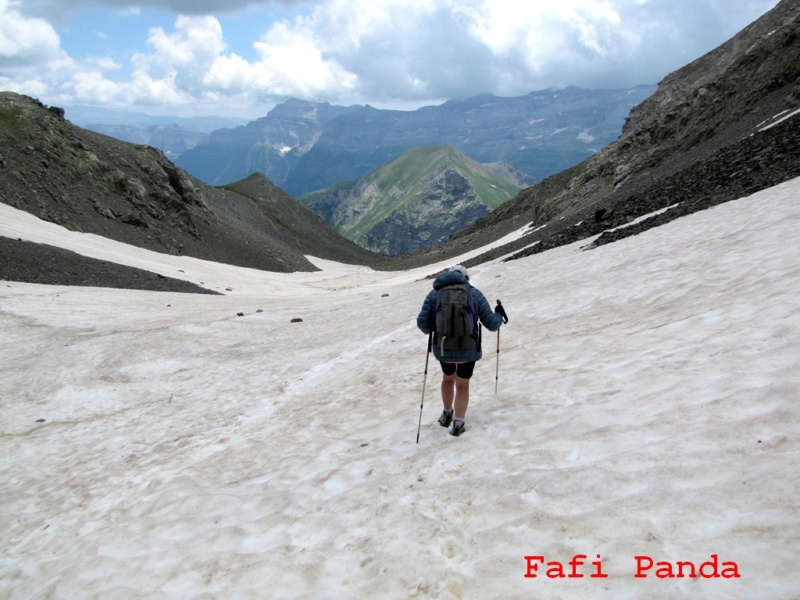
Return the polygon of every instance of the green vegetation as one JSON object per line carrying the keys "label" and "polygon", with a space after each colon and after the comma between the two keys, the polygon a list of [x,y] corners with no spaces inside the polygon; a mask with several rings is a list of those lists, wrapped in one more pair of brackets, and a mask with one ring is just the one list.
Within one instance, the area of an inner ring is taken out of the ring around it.
{"label": "green vegetation", "polygon": [[324,216],[332,227],[342,235],[361,244],[365,243],[368,235],[375,227],[390,219],[406,219],[412,228],[444,230],[453,225],[464,226],[464,211],[474,214],[477,206],[484,205],[489,209],[494,209],[516,196],[520,188],[449,146],[412,148],[356,182],[343,183],[301,196],[298,200]]}
{"label": "green vegetation", "polygon": [[7,137],[17,135],[21,129],[21,125],[20,121],[23,114],[22,108],[18,107],[0,107],[0,135]]}

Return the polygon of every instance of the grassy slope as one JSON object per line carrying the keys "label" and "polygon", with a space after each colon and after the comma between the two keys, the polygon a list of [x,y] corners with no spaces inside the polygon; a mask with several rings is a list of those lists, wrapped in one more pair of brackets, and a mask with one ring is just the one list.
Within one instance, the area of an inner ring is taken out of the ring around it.
{"label": "grassy slope", "polygon": [[[483,202],[493,209],[514,197],[519,191],[518,187],[450,147],[422,147],[410,150],[363,178],[380,194],[377,200],[373,197],[359,199],[355,204],[363,207],[363,217],[353,224],[340,223],[334,224],[339,232],[350,239],[357,240],[396,210],[403,209],[414,210],[420,196],[427,193],[430,181],[445,170],[448,166],[456,169],[467,179]],[[343,184],[301,196],[298,200],[312,206],[314,201],[327,193],[343,189]]]}

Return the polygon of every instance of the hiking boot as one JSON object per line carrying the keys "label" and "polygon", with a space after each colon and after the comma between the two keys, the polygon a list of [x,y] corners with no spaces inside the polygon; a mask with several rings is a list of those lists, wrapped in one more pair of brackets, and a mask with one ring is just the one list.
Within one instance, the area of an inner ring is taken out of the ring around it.
{"label": "hiking boot", "polygon": [[454,420],[450,434],[453,436],[460,436],[465,430],[465,422],[460,420]]}
{"label": "hiking boot", "polygon": [[438,420],[439,424],[443,427],[447,427],[450,425],[453,418],[454,411],[451,409],[450,411],[444,410]]}

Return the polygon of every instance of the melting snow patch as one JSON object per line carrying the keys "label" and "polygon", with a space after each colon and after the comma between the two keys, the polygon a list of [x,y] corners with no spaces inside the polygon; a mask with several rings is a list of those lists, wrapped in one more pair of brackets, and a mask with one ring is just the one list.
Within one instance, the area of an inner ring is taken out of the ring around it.
{"label": "melting snow patch", "polygon": [[[800,108],[788,114],[784,114],[789,111],[783,111],[779,113],[770,119],[767,119],[757,126],[757,131],[761,132],[771,128],[792,117],[800,113]],[[764,124],[771,120],[775,120],[765,126]]]}
{"label": "melting snow patch", "polygon": [[629,227],[639,223],[652,217],[659,215],[668,211],[680,205],[680,203],[677,203],[658,210],[641,216],[627,223],[611,229],[606,230],[606,232],[611,232]]}

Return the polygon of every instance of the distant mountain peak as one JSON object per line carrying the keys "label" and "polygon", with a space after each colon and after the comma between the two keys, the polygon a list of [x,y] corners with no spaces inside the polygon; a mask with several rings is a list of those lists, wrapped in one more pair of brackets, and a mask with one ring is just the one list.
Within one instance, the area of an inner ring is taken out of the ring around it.
{"label": "distant mountain peak", "polygon": [[516,195],[521,187],[495,170],[482,165],[450,146],[436,146],[410,149],[378,169],[353,182],[341,184],[299,198],[319,214],[338,232],[368,249],[389,254],[399,254],[433,246]]}

